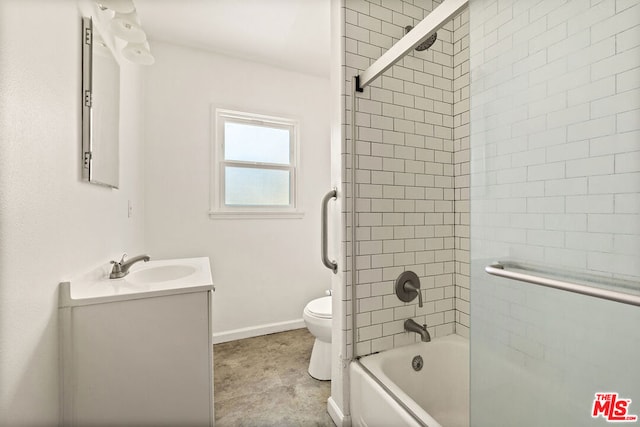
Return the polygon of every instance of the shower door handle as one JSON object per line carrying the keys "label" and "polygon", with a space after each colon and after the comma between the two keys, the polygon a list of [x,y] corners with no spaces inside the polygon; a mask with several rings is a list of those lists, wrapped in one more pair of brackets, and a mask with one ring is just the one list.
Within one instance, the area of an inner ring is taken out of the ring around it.
{"label": "shower door handle", "polygon": [[328,225],[328,204],[331,199],[337,199],[337,189],[334,189],[326,194],[323,198],[321,204],[321,251],[322,261],[325,266],[333,271],[335,275],[337,272],[337,264],[335,261],[331,261],[328,256],[328,231],[327,233]]}
{"label": "shower door handle", "polygon": [[[539,286],[548,287],[598,298],[617,302],[636,306],[640,306],[640,295],[624,293],[609,289],[601,288],[580,283],[570,282],[558,279],[548,277],[544,277],[548,272],[538,272],[529,267],[515,263],[502,262],[496,262],[485,267],[485,272],[492,275],[518,281],[529,283]],[[597,283],[603,279],[594,276],[590,281]],[[523,273],[511,270],[513,268],[528,271],[528,273]]]}

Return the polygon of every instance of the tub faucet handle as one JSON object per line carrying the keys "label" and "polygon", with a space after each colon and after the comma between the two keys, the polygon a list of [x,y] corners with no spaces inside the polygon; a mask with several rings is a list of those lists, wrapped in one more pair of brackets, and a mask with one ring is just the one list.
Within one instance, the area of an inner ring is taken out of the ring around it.
{"label": "tub faucet handle", "polygon": [[401,301],[408,302],[413,301],[417,295],[420,308],[423,307],[423,301],[420,289],[421,286],[419,277],[413,271],[405,271],[396,279],[395,286],[396,294]]}
{"label": "tub faucet handle", "polygon": [[423,306],[423,301],[421,292],[419,287],[414,286],[412,282],[408,281],[404,283],[403,287],[406,292],[416,292],[418,297],[418,305],[421,309]]}

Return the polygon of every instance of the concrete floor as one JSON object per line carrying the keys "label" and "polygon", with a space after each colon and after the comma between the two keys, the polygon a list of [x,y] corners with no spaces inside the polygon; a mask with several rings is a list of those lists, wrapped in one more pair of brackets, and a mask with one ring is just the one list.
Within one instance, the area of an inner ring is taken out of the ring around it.
{"label": "concrete floor", "polygon": [[309,376],[307,370],[314,338],[305,328],[291,331],[214,345],[214,396],[216,427],[252,426],[259,427],[312,426],[331,427],[335,426],[327,412],[327,400],[330,395],[330,381],[318,381]]}

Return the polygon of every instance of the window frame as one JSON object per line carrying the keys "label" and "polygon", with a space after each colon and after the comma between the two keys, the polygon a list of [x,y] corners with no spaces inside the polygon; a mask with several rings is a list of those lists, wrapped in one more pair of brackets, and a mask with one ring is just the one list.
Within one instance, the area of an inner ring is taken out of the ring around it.
{"label": "window frame", "polygon": [[[209,214],[211,219],[243,219],[294,218],[302,218],[304,213],[301,209],[301,201],[299,197],[300,180],[300,167],[299,120],[288,117],[279,117],[242,111],[212,107],[211,158],[212,171],[211,176],[211,202]],[[230,160],[224,158],[225,126],[227,122],[247,124],[280,129],[290,129],[290,161],[288,165],[284,164],[261,162]],[[289,171],[289,198],[290,204],[286,206],[274,205],[226,205],[225,200],[225,167],[251,168],[269,170],[284,170]]]}

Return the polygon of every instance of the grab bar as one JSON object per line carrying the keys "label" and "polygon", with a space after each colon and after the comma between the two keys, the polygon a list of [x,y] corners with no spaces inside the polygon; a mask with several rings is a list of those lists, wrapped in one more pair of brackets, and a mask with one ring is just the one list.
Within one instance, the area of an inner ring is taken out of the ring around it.
{"label": "grab bar", "polygon": [[327,212],[328,204],[331,199],[337,199],[337,189],[334,188],[333,190],[329,192],[324,196],[322,200],[321,221],[321,232],[322,236],[321,243],[321,251],[322,261],[325,266],[333,271],[336,275],[338,266],[336,262],[329,260],[328,255],[328,238],[327,234],[328,224],[328,216]]}
{"label": "grab bar", "polygon": [[[636,306],[640,306],[640,296],[604,289],[564,281],[535,275],[510,271],[506,269],[507,265],[498,262],[485,267],[485,271],[489,274],[510,279],[529,283],[540,286],[553,288],[570,292],[622,303]],[[515,268],[526,269],[516,264],[514,266]]]}

